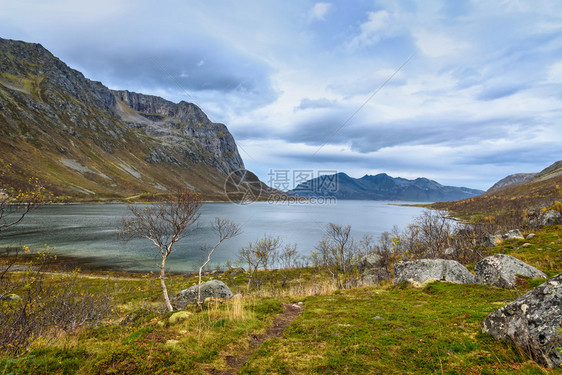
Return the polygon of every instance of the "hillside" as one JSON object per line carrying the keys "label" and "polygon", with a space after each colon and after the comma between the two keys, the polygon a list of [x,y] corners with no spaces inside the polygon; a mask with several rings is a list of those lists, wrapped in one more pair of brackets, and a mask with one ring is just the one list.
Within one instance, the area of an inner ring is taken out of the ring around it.
{"label": "hillside", "polygon": [[89,80],[57,58],[39,44],[0,39],[0,168],[4,174],[3,183],[13,186],[24,186],[31,177],[36,177],[50,190],[60,195],[67,195],[79,200],[119,199],[143,193],[156,194],[176,190],[186,186],[203,193],[207,199],[224,199],[224,183],[228,174],[245,167],[233,138],[225,125],[211,122],[202,110],[195,105],[187,102],[173,103],[159,97],[123,91],[112,91],[99,82]]}
{"label": "hillside", "polygon": [[334,175],[321,176],[300,184],[288,193],[293,195],[307,198],[314,197],[334,197],[338,199],[359,200],[392,200],[426,202],[431,201],[445,201],[472,197],[482,193],[480,190],[442,185],[435,181],[424,178],[418,178],[414,180],[410,180],[403,178],[394,178],[384,173],[373,175],[366,175],[358,179],[353,178],[344,173],[339,173]]}
{"label": "hillside", "polygon": [[526,215],[542,208],[551,206],[557,201],[562,201],[562,161],[558,161],[539,172],[535,176],[532,180],[521,183],[509,184],[497,189],[491,189],[485,193],[479,196],[463,200],[452,202],[443,202],[432,204],[430,208],[449,210],[461,216],[474,216],[495,214],[516,216],[520,217]]}
{"label": "hillside", "polygon": [[486,191],[491,191],[500,189],[510,185],[519,184],[527,182],[532,180],[536,177],[536,173],[516,173],[518,174],[513,174],[505,177],[497,182],[489,189]]}

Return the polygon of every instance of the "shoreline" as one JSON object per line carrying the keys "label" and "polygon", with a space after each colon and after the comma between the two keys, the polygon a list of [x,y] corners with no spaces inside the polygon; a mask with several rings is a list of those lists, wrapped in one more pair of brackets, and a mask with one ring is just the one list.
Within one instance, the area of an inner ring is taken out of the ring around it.
{"label": "shoreline", "polygon": [[[86,257],[52,254],[47,256],[46,261],[40,265],[44,271],[51,273],[58,274],[70,273],[76,270],[82,275],[91,275],[113,277],[130,277],[143,278],[149,275],[156,275],[156,270],[141,271],[139,270],[126,270],[121,267],[108,264],[100,264],[95,257]],[[13,264],[9,265],[17,255],[8,254],[5,247],[0,254],[0,270],[10,265],[9,272],[24,272],[29,269],[31,261],[37,260],[38,253],[19,254]],[[180,276],[191,277],[198,272],[187,272],[167,271],[167,276]]]}

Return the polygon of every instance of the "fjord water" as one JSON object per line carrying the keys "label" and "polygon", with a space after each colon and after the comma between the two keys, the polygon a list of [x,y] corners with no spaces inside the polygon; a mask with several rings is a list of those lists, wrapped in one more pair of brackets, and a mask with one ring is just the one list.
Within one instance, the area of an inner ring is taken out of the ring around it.
{"label": "fjord water", "polygon": [[[422,212],[423,208],[399,206],[379,201],[338,201],[331,204],[294,203],[289,205],[260,202],[244,205],[229,203],[205,203],[200,210],[199,227],[177,244],[167,263],[168,269],[174,272],[185,272],[197,270],[204,254],[201,250],[201,246],[213,246],[218,239],[211,229],[210,223],[216,216],[232,220],[243,228],[242,234],[223,243],[216,251],[207,269],[223,264],[228,260],[235,262],[240,248],[266,235],[279,236],[283,243],[296,243],[299,254],[309,255],[322,237],[325,226],[331,222],[344,225],[351,224],[353,237],[358,240],[366,233],[376,238],[384,231],[390,231],[394,225],[403,228]],[[47,206],[32,212],[18,225],[0,235],[0,247],[29,245],[35,251],[48,246],[51,253],[78,257],[96,265],[139,271],[157,271],[160,260],[159,251],[147,239],[137,239],[125,242],[118,238],[121,218],[129,213],[125,204],[73,204],[65,205]]]}

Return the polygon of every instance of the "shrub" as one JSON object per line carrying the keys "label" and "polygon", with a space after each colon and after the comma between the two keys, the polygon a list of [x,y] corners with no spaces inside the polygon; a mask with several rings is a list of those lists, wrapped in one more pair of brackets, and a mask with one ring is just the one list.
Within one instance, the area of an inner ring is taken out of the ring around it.
{"label": "shrub", "polygon": [[87,288],[78,288],[78,275],[75,273],[63,279],[60,286],[55,283],[45,283],[45,271],[44,266],[51,258],[44,254],[39,254],[36,258],[23,273],[9,272],[19,255],[18,252],[9,264],[3,267],[0,273],[0,286],[2,294],[15,293],[21,298],[9,301],[0,301],[0,351],[16,355],[26,351],[35,340],[41,339],[48,340],[58,336],[63,333],[70,333],[81,327],[98,323],[108,316],[112,308],[112,301],[107,293],[96,294],[90,293]]}

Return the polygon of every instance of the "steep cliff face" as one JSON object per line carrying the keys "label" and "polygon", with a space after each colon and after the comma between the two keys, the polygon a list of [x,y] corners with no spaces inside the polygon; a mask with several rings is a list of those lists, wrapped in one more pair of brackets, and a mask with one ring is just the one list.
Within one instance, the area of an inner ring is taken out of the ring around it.
{"label": "steep cliff face", "polygon": [[48,187],[57,192],[83,198],[124,197],[145,192],[154,193],[169,191],[187,186],[205,193],[209,198],[218,199],[223,195],[225,177],[231,172],[244,167],[233,138],[224,124],[214,123],[194,104],[184,102],[174,103],[158,97],[122,91],[112,91],[99,82],[90,81],[81,73],[70,68],[40,45],[4,39],[0,39],[0,166],[8,183],[15,185],[22,184],[30,177],[39,177]]}
{"label": "steep cliff face", "polygon": [[[234,139],[224,124],[212,123],[201,109],[193,104],[182,101],[176,104],[159,97],[140,94],[127,91],[112,91],[119,103],[116,108],[120,118],[131,127],[142,129],[145,133],[162,141],[167,144],[181,147],[192,160],[198,162],[208,162],[216,169],[226,174],[238,169],[244,168],[243,162],[238,153]],[[150,156],[152,161],[157,162],[162,161],[163,148],[155,151]],[[206,153],[210,153],[211,157],[206,160],[201,157]],[[186,143],[186,139],[190,141]]]}

